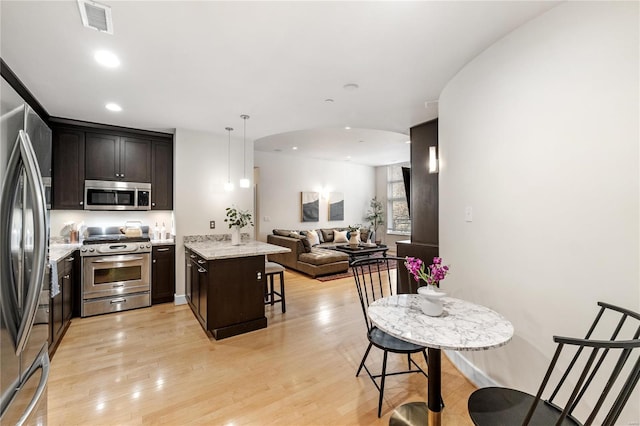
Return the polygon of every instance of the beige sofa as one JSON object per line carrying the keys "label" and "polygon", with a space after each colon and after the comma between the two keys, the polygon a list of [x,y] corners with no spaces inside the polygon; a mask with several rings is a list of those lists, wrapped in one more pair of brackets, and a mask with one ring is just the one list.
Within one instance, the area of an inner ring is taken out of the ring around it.
{"label": "beige sofa", "polygon": [[316,276],[346,272],[349,266],[349,259],[348,254],[322,247],[335,246],[335,244],[330,243],[324,243],[310,248],[308,253],[301,238],[278,235],[267,235],[267,242],[273,244],[289,248],[292,252],[281,254],[272,254],[268,255],[269,261],[277,262],[288,268],[305,273],[315,278]]}

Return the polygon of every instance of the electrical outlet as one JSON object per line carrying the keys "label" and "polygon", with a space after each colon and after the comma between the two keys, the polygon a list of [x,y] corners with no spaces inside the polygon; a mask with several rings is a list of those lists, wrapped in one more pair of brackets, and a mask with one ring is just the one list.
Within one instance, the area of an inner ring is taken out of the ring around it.
{"label": "electrical outlet", "polygon": [[215,221],[213,220],[211,221],[210,222],[210,229],[215,229]]}

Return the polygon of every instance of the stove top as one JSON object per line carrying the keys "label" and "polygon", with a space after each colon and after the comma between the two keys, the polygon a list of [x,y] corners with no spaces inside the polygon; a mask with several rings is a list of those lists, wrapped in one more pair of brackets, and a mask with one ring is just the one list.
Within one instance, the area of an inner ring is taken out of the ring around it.
{"label": "stove top", "polygon": [[87,228],[87,236],[82,243],[85,245],[118,243],[150,242],[150,238],[148,232],[148,226],[142,226],[142,236],[127,236],[120,232],[120,227],[91,227]]}
{"label": "stove top", "polygon": [[118,243],[149,242],[150,240],[148,234],[144,234],[138,237],[133,237],[127,236],[123,234],[109,234],[105,235],[98,235],[90,236],[84,239],[83,245],[100,244]]}

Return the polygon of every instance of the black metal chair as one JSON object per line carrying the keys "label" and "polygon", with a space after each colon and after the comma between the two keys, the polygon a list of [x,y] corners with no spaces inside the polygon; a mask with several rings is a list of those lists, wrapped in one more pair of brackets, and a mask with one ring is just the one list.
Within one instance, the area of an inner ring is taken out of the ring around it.
{"label": "black metal chair", "polygon": [[[425,371],[411,358],[411,354],[422,353],[426,362],[427,358],[425,347],[413,344],[396,338],[378,329],[370,322],[367,312],[368,305],[376,300],[393,294],[393,278],[395,271],[389,269],[390,261],[396,261],[398,274],[403,270],[407,273],[404,264],[405,259],[397,257],[370,257],[354,261],[350,264],[353,274],[366,324],[369,343],[356,374],[357,378],[363,367],[379,391],[378,417],[380,417],[386,376],[411,373],[421,373],[427,377]],[[381,375],[372,375],[365,362],[373,345],[384,351]],[[387,356],[389,352],[400,354],[406,354],[408,359],[408,369],[403,371],[386,373]],[[380,386],[375,379],[380,379]]]}
{"label": "black metal chair", "polygon": [[[508,388],[492,387],[478,389],[468,398],[468,412],[476,425],[569,425],[594,424],[607,426],[614,425],[640,378],[640,314],[599,301],[600,310],[584,339],[553,336],[557,348],[538,391],[536,396]],[[544,390],[550,382],[556,384],[548,398],[543,399]],[[608,407],[605,415],[597,416],[603,407]]]}

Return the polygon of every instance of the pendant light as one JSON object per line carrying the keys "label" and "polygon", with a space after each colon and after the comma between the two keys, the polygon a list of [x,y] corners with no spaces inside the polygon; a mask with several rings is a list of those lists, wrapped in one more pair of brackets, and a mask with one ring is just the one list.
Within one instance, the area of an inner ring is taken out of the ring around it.
{"label": "pendant light", "polygon": [[225,191],[233,191],[234,187],[233,184],[230,179],[230,170],[231,148],[231,142],[230,137],[231,131],[235,130],[231,127],[227,127],[224,129],[228,131],[228,180],[225,184],[224,187]]}
{"label": "pendant light", "polygon": [[246,177],[246,152],[245,154],[246,146],[246,120],[250,118],[248,115],[244,114],[240,116],[243,120],[244,122],[243,145],[243,158],[244,166],[243,177],[240,181],[240,187],[243,188],[249,188],[250,186],[250,181],[251,180]]}

